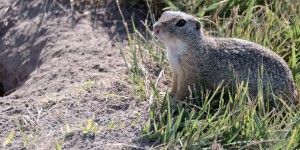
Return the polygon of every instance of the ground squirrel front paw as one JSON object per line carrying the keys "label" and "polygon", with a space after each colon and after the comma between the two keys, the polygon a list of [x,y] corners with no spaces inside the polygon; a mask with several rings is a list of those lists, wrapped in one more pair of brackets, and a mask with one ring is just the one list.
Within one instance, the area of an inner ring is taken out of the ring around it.
{"label": "ground squirrel front paw", "polygon": [[177,92],[174,91],[170,91],[169,93],[169,97],[172,98],[176,97],[175,96],[175,93]]}

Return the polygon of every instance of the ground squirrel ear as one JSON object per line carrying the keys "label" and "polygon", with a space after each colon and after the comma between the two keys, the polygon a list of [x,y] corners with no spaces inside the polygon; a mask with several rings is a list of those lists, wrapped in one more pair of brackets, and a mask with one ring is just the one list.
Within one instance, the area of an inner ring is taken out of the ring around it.
{"label": "ground squirrel ear", "polygon": [[200,30],[202,27],[201,23],[199,23],[201,22],[197,20],[196,23],[196,30],[199,31],[200,31]]}

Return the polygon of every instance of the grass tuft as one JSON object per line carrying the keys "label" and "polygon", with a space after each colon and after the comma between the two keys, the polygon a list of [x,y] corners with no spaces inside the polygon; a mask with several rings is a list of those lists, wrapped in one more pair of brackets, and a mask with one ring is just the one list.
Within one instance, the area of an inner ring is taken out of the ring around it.
{"label": "grass tuft", "polygon": [[10,144],[15,134],[15,133],[14,129],[13,131],[11,131],[5,140],[3,144],[3,149],[6,145]]}

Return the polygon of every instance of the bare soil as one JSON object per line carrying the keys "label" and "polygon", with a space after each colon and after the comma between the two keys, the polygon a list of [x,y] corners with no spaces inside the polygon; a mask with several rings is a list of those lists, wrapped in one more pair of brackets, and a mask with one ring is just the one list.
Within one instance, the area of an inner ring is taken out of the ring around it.
{"label": "bare soil", "polygon": [[[140,141],[141,130],[146,118],[149,107],[146,101],[136,100],[132,95],[132,90],[126,79],[126,68],[119,49],[127,47],[127,42],[124,38],[126,34],[116,4],[107,5],[91,9],[81,9],[82,12],[71,11],[68,3],[39,0],[4,0],[0,5],[0,113],[0,141],[4,142],[12,130],[16,132],[10,144],[0,148],[7,149],[55,149],[55,142],[58,141],[63,149],[144,149],[150,145]],[[82,130],[87,124],[88,120],[93,118],[98,125],[96,134],[83,134]],[[133,8],[124,8],[125,18],[136,15],[135,21],[142,19],[143,10],[139,9],[140,13],[135,13]],[[71,131],[70,135],[66,136],[68,125]]]}

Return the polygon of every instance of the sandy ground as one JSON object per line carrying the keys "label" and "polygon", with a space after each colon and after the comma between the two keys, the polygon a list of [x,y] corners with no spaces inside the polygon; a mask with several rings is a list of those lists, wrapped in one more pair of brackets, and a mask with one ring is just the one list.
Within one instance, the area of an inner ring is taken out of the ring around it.
{"label": "sandy ground", "polygon": [[[0,148],[7,149],[22,149],[25,145],[26,149],[55,149],[55,141],[59,141],[62,149],[126,149],[147,148],[147,144],[138,140],[143,124],[147,118],[148,102],[136,100],[132,95],[132,91],[126,80],[126,68],[119,49],[127,46],[124,29],[117,9],[112,7],[109,13],[105,7],[95,9],[86,15],[74,14],[70,12],[67,4],[47,3],[42,0],[4,0],[0,5],[0,96],[0,141],[3,142],[11,131],[15,131],[14,137],[9,145]],[[88,121],[94,117],[94,124],[98,124],[96,135],[88,134],[84,136],[83,131]],[[71,136],[64,137],[68,130],[67,125],[72,132]],[[132,14],[128,9],[127,18]]]}

